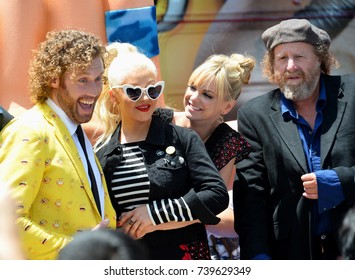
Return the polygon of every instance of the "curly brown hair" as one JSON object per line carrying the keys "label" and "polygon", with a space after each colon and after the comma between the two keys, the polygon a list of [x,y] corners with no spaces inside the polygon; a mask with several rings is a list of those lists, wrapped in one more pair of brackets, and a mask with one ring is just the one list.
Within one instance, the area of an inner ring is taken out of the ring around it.
{"label": "curly brown hair", "polygon": [[[338,68],[339,64],[336,58],[331,54],[327,45],[323,44],[322,44],[318,46],[314,46],[314,51],[320,62],[321,72],[324,74],[330,74],[332,67]],[[274,78],[274,58],[275,58],[273,49],[271,50],[266,52],[261,63],[262,68],[264,76],[269,79],[270,82],[275,84],[276,82]]]}
{"label": "curly brown hair", "polygon": [[34,58],[30,61],[29,74],[29,89],[31,101],[35,103],[43,103],[49,96],[52,89],[51,84],[54,79],[59,78],[68,70],[73,72],[71,79],[75,78],[75,76],[89,67],[94,59],[100,57],[104,60],[106,53],[105,46],[96,35],[78,30],[63,30],[59,31],[51,31],[47,33],[46,40],[40,43],[38,49],[34,51]]}

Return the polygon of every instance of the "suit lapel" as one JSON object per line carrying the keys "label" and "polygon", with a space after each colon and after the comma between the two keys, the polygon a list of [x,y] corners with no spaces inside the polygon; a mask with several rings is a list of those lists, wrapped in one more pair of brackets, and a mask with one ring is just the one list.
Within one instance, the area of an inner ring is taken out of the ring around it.
{"label": "suit lapel", "polygon": [[303,147],[298,131],[297,127],[292,120],[285,121],[281,113],[280,102],[280,92],[277,92],[271,106],[274,111],[269,115],[274,125],[276,130],[279,134],[286,147],[288,148],[293,157],[296,161],[304,173],[308,172],[307,162],[304,154]]}
{"label": "suit lapel", "polygon": [[[341,100],[344,95],[340,77],[338,76],[321,76],[324,80],[327,97],[327,104],[337,104],[337,106],[327,106],[323,113],[322,133],[321,140],[321,166],[323,166],[325,160],[335,140],[336,131],[339,129],[345,110],[346,102]],[[292,120],[285,122],[281,114],[279,92],[277,90],[271,106],[274,111],[269,115],[275,127],[284,143],[288,148],[299,165],[305,173],[309,173],[302,145],[298,131],[297,126],[293,124]]]}
{"label": "suit lapel", "polygon": [[[325,160],[335,140],[336,133],[342,121],[346,106],[346,102],[340,100],[344,97],[343,89],[343,85],[341,84],[341,80],[339,76],[323,76],[324,80],[327,97],[327,105],[323,113],[322,133],[321,140],[321,166],[323,166]],[[337,107],[332,105],[337,104]]]}
{"label": "suit lapel", "polygon": [[39,105],[41,111],[46,119],[54,128],[55,137],[63,148],[71,162],[72,162],[75,169],[83,185],[85,190],[93,205],[96,210],[98,215],[100,215],[97,208],[96,203],[94,199],[85,169],[80,157],[76,146],[67,128],[63,122],[59,117],[46,103]]}

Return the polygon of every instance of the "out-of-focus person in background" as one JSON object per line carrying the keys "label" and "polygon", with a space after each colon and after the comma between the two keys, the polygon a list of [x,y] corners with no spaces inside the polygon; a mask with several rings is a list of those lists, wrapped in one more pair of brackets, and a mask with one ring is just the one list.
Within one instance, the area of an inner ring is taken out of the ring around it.
{"label": "out-of-focus person in background", "polygon": [[118,229],[113,229],[101,228],[94,231],[85,231],[76,233],[73,237],[73,240],[60,251],[58,258],[60,260],[145,260],[149,258],[148,250],[140,240],[136,240],[129,236],[129,235]]}
{"label": "out-of-focus person in background", "polygon": [[351,207],[345,215],[338,233],[337,239],[338,241],[339,255],[339,259],[346,260],[355,260],[355,207]]}
{"label": "out-of-focus person in background", "polygon": [[16,224],[17,215],[16,214],[16,204],[9,192],[9,187],[8,189],[4,182],[0,182],[0,260],[20,260],[24,259],[24,255],[22,250],[21,241],[20,243],[18,228]]}

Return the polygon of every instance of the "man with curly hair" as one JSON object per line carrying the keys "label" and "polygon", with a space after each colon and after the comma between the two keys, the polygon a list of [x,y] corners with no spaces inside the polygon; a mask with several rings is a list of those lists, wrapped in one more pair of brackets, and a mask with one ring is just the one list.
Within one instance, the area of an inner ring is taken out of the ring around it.
{"label": "man with curly hair", "polygon": [[[97,36],[78,30],[50,31],[34,53],[29,70],[30,83],[29,88],[34,107],[15,119],[0,133],[0,180],[10,187],[18,208],[18,217],[17,222],[20,228],[20,235],[26,259],[56,259],[60,250],[71,241],[74,234],[79,231],[104,227],[115,228],[115,211],[111,205],[102,171],[85,133],[80,134],[80,124],[90,121],[97,100],[101,92],[103,83],[105,48]],[[80,142],[83,138],[84,145]]]}

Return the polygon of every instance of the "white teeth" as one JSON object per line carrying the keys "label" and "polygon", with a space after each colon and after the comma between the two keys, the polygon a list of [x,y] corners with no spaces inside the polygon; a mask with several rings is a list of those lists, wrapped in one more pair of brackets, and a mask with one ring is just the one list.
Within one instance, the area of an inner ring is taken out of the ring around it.
{"label": "white teeth", "polygon": [[94,100],[90,99],[91,100],[86,100],[82,99],[81,98],[80,103],[82,103],[86,105],[92,105],[94,102]]}
{"label": "white teeth", "polygon": [[193,106],[190,104],[190,106],[193,110],[198,111],[202,110],[201,109],[197,107]]}
{"label": "white teeth", "polygon": [[198,107],[193,106],[190,100],[189,103],[188,103],[191,108],[196,111],[200,111],[201,109]]}

